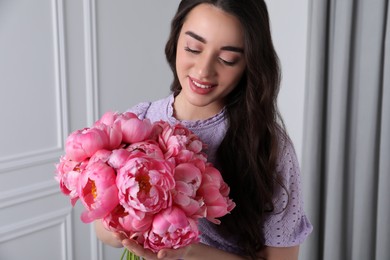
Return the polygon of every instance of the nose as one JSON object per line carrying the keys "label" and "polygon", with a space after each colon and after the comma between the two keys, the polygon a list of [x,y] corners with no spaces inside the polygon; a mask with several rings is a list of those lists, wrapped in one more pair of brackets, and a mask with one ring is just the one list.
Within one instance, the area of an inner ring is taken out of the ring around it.
{"label": "nose", "polygon": [[199,56],[196,67],[199,78],[207,78],[214,75],[216,72],[216,70],[213,56],[205,53],[203,55]]}

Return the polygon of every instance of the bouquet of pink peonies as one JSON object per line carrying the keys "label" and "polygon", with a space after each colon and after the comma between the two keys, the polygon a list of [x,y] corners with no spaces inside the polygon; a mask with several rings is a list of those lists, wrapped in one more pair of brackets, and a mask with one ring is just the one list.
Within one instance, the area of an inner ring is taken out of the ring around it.
{"label": "bouquet of pink peonies", "polygon": [[135,240],[144,247],[156,252],[164,248],[179,248],[199,241],[199,233],[197,222],[201,217],[218,224],[218,218],[230,212],[236,206],[229,196],[229,188],[223,180],[219,171],[208,161],[204,152],[205,144],[192,132],[180,124],[172,126],[162,121],[152,123],[147,119],[141,120],[134,114],[129,112],[121,113],[108,112],[91,127],[75,131],[68,136],[65,146],[65,154],[56,166],[56,179],[59,183],[62,193],[70,197],[73,207],[79,198],[86,210],[81,214],[81,220],[86,223],[101,219],[106,229],[122,233]]}

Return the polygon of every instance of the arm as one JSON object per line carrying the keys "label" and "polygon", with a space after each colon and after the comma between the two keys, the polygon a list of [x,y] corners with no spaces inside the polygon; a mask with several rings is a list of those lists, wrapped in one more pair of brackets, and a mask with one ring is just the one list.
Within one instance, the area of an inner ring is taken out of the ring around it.
{"label": "arm", "polygon": [[292,247],[267,247],[261,252],[260,257],[263,257],[263,259],[268,260],[298,260],[299,246],[294,246]]}
{"label": "arm", "polygon": [[[190,245],[186,247],[178,249],[164,249],[159,251],[157,255],[148,250],[144,249],[134,241],[126,239],[123,240],[123,245],[131,251],[137,255],[149,260],[154,259],[174,259],[195,260],[199,259],[206,260],[222,259],[227,260],[241,260],[248,259],[247,257],[235,255],[200,243]],[[292,247],[267,247],[260,253],[258,259],[267,260],[298,260],[299,246],[294,246]]]}
{"label": "arm", "polygon": [[99,240],[100,240],[105,244],[118,248],[123,246],[121,241],[115,233],[108,230],[103,226],[103,224],[100,219],[94,222],[95,232]]}
{"label": "arm", "polygon": [[[228,260],[233,259],[231,260],[238,259],[247,259],[249,258],[242,257],[214,248],[208,246],[203,244],[193,244],[190,248],[184,258],[185,260],[200,259],[221,259]],[[270,260],[298,260],[299,246],[294,246],[292,247],[267,247],[259,254],[259,259]]]}

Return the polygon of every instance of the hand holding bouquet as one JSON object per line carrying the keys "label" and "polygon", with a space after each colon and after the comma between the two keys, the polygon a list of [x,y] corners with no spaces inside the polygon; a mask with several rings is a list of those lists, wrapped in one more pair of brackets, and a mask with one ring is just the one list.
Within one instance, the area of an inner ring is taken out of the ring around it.
{"label": "hand holding bouquet", "polygon": [[70,198],[73,206],[79,199],[85,208],[80,219],[87,224],[100,218],[106,229],[124,234],[155,253],[164,248],[176,249],[199,241],[199,233],[197,222],[201,217],[218,224],[218,218],[230,212],[236,206],[229,196],[229,188],[223,180],[219,171],[208,161],[204,152],[205,144],[192,132],[180,124],[172,126],[162,121],[152,123],[147,119],[141,120],[134,114],[129,112],[121,113],[108,112],[91,127],[75,131],[68,136],[65,146],[65,154],[56,166],[56,179],[59,183],[61,191]]}

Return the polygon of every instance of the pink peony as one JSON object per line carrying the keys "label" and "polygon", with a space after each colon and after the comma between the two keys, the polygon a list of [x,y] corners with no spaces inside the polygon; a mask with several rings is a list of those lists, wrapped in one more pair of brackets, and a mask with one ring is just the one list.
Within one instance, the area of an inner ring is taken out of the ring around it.
{"label": "pink peony", "polygon": [[167,207],[170,207],[172,202],[171,191],[174,187],[175,183],[173,176],[173,166],[166,161],[152,158],[138,151],[134,157],[129,159],[124,166],[119,169],[116,183],[119,190],[119,197],[120,203],[131,215],[140,219],[144,218],[146,213],[155,213]]}
{"label": "pink peony", "polygon": [[119,118],[123,115],[122,114],[117,112],[107,111],[109,112],[104,113],[102,117],[98,120],[95,122],[94,126],[100,125],[103,124],[109,126],[113,126],[117,120]]}
{"label": "pink peony", "polygon": [[121,223],[120,219],[129,214],[127,213],[126,213],[124,208],[119,204],[111,211],[111,212],[102,218],[102,222],[104,227],[108,230],[115,232],[119,232],[124,231],[124,229]]}
{"label": "pink peony", "polygon": [[60,163],[56,165],[56,180],[59,182],[62,193],[70,197],[72,206],[74,206],[77,201],[79,197],[77,190],[78,183],[80,174],[84,169],[86,167],[87,161],[83,162],[78,162],[70,160],[65,156],[60,157]]}
{"label": "pink peony", "polygon": [[123,142],[130,144],[143,141],[149,138],[152,133],[153,127],[149,119],[141,120],[134,114],[128,112],[122,114],[115,120],[120,124],[123,136]]}
{"label": "pink peony", "polygon": [[162,132],[159,139],[160,144],[165,150],[165,157],[168,158],[177,156],[181,151],[188,150],[195,153],[200,153],[205,148],[204,145],[195,134],[193,134],[190,130],[179,124],[172,126],[165,122],[158,122],[162,128]]}
{"label": "pink peony", "polygon": [[127,149],[127,150],[132,151],[137,151],[141,152],[145,154],[149,157],[157,159],[164,159],[164,156],[162,151],[157,142],[150,140],[149,141],[139,142],[131,144]]}
{"label": "pink peony", "polygon": [[113,150],[111,155],[108,161],[108,164],[115,169],[118,169],[122,167],[127,161],[131,154],[131,152],[126,149],[115,149],[117,150]]}
{"label": "pink peony", "polygon": [[107,163],[110,158],[111,158],[113,151],[104,149],[100,149],[102,150],[98,150],[88,161],[88,164],[92,164],[96,162],[102,162]]}
{"label": "pink peony", "polygon": [[98,128],[83,128],[85,129],[75,131],[69,135],[66,141],[65,149],[66,151],[66,155],[69,159],[80,162],[85,160],[92,156],[96,152],[101,149],[105,148],[109,146],[109,138],[106,132]]}
{"label": "pink peony", "polygon": [[117,206],[119,201],[118,196],[118,190],[115,184],[116,175],[115,174],[115,170],[104,162],[99,160],[92,160],[93,162],[87,165],[87,166],[80,176],[79,180],[78,193],[81,201],[86,209],[81,216],[82,221],[88,223],[104,217]]}
{"label": "pink peony", "polygon": [[146,215],[141,221],[129,215],[121,205],[119,205],[111,211],[111,213],[106,216],[102,219],[103,224],[105,228],[111,231],[124,233],[128,238],[136,239],[139,243],[143,243],[143,233],[149,230],[151,227],[153,219],[153,215]]}
{"label": "pink peony", "polygon": [[125,232],[128,233],[128,236],[133,239],[137,240],[137,242],[141,243],[145,242],[144,241],[143,233],[148,231],[151,228],[154,216],[151,214],[147,214],[140,220],[137,218],[129,214],[128,214],[118,219]]}
{"label": "pink peony", "polygon": [[171,207],[166,209],[155,215],[152,225],[151,231],[144,233],[144,247],[148,248],[154,252],[157,252],[162,249],[167,248],[171,248],[175,249],[180,248],[195,242],[199,242],[199,231],[196,222],[192,219],[187,217],[183,211],[176,207]]}
{"label": "pink peony", "polygon": [[107,125],[103,124],[95,125],[94,128],[99,129],[104,132],[107,136],[108,137],[108,141],[104,148],[106,149],[110,149],[110,150],[119,148],[122,142],[122,137],[123,139],[121,128],[119,123],[116,123],[112,125]]}
{"label": "pink peony", "polygon": [[207,207],[207,219],[213,223],[220,224],[220,220],[215,219],[221,217],[227,214],[235,207],[235,203],[228,197],[229,191],[230,190],[226,183],[224,182],[220,173],[217,169],[211,166],[207,166],[203,175],[202,183],[198,191],[198,195],[203,197],[205,203]]}
{"label": "pink peony", "polygon": [[174,203],[178,206],[185,212],[187,216],[192,217],[200,218],[205,216],[206,212],[206,208],[202,198],[197,197],[197,190],[199,189],[202,179],[202,174],[200,169],[191,163],[185,163],[178,165],[175,169],[174,177],[176,182],[174,199]]}

